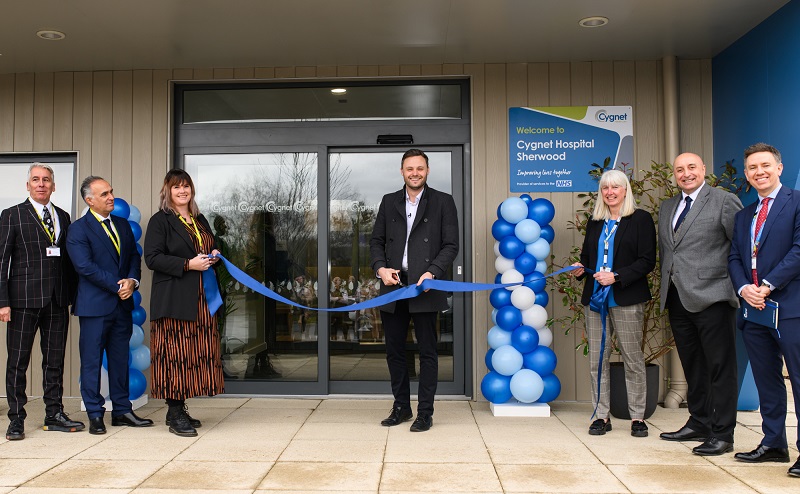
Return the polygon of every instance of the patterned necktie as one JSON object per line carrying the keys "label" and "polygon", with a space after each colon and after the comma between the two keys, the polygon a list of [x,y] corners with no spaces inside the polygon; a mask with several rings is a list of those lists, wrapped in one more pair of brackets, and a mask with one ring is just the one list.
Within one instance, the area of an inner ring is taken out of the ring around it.
{"label": "patterned necktie", "polygon": [[678,218],[675,225],[674,230],[676,232],[684,220],[688,213],[691,207],[692,199],[689,195],[685,199],[685,206]]}
{"label": "patterned necktie", "polygon": [[55,243],[55,230],[53,221],[48,207],[45,206],[43,210],[43,216],[42,216],[45,227],[52,242]]}
{"label": "patterned necktie", "polygon": [[102,221],[106,226],[109,234],[115,244],[117,241],[117,236],[116,236],[112,227],[110,219],[106,219]]}
{"label": "patterned necktie", "polygon": [[[757,253],[758,247],[756,244],[759,238],[759,234],[762,227],[766,219],[768,212],[768,203],[771,199],[768,197],[762,200],[761,208],[759,211],[756,222],[754,232],[753,243],[754,241],[754,257]],[[757,270],[752,268],[753,283],[758,285]]]}

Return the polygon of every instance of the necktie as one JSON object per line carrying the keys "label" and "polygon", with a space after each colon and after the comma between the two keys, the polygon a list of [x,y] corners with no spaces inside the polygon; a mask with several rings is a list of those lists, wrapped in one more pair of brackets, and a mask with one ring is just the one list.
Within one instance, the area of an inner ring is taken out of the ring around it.
{"label": "necktie", "polygon": [[[754,247],[753,256],[756,256],[758,247],[756,243],[759,237],[759,233],[766,219],[768,212],[768,203],[771,198],[767,197],[762,200],[761,208],[758,214],[754,231],[754,238],[753,236]],[[758,283],[757,273],[756,268],[752,269],[753,283],[757,285]]]}
{"label": "necktie", "polygon": [[692,199],[689,195],[685,199],[685,206],[677,220],[674,228],[674,232],[676,232],[684,220],[689,211],[691,207]]}
{"label": "necktie", "polygon": [[114,243],[118,242],[117,241],[117,238],[112,227],[110,219],[106,219],[102,221],[105,225],[111,238],[113,239]]}
{"label": "necktie", "polygon": [[45,206],[43,210],[43,216],[42,216],[45,227],[52,242],[55,243],[55,230],[53,221],[48,207]]}

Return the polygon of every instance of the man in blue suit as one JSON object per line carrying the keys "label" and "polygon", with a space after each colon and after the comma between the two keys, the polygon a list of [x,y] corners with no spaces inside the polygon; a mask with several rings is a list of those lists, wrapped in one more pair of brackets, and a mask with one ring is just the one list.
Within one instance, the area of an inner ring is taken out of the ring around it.
{"label": "man in blue suit", "polygon": [[[781,185],[780,178],[783,168],[780,152],[772,146],[760,142],[745,149],[745,176],[752,187],[758,192],[759,200],[736,214],[729,263],[731,279],[741,299],[757,309],[764,309],[767,297],[779,304],[777,330],[745,320],[740,315],[738,321],[750,360],[759,396],[764,438],[755,450],[736,454],[736,460],[747,462],[789,462],[785,422],[787,413],[787,392],[783,376],[784,359],[792,386],[796,413],[800,422],[800,192]],[[800,477],[800,459],[787,471],[790,475]]]}
{"label": "man in blue suit", "polygon": [[80,193],[90,210],[70,226],[67,238],[67,249],[78,276],[77,296],[72,311],[80,319],[81,393],[89,417],[91,434],[104,434],[106,430],[103,420],[105,400],[100,391],[100,381],[103,352],[106,351],[110,397],[113,405],[112,424],[141,427],[153,425],[152,420],[139,418],[133,411],[129,397],[128,369],[129,342],[132,332],[133,291],[138,288],[141,271],[141,260],[130,225],[126,219],[111,215],[114,208],[114,195],[110,184],[100,177],[89,176],[81,184]]}

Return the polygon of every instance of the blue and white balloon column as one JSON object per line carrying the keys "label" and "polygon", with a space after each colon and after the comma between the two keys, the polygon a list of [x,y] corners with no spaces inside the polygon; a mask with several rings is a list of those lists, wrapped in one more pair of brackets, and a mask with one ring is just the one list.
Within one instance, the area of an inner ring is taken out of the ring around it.
{"label": "blue and white balloon column", "polygon": [[548,403],[559,395],[561,388],[560,380],[553,374],[558,359],[550,347],[553,338],[551,330],[546,326],[548,315],[545,308],[549,302],[544,274],[547,267],[546,260],[550,253],[550,246],[554,238],[554,230],[549,224],[556,212],[551,201],[541,198],[533,199],[525,193],[520,197],[511,197],[502,202],[498,208],[498,218],[492,226],[492,234],[495,239],[497,283],[525,283],[520,285],[492,290],[490,297],[493,326],[487,334],[489,347],[485,360],[489,373],[482,379],[481,390],[485,398],[493,404],[504,404],[513,398],[522,403]]}

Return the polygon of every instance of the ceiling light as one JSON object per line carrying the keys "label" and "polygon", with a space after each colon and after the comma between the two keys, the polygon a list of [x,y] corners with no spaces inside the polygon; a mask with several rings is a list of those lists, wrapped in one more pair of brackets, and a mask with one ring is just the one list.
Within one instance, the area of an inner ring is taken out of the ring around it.
{"label": "ceiling light", "polygon": [[66,37],[65,33],[59,31],[53,30],[40,30],[35,34],[40,38],[46,40],[51,40],[53,41],[62,40]]}
{"label": "ceiling light", "polygon": [[609,21],[608,17],[598,16],[592,16],[581,19],[578,24],[583,27],[590,28],[605,26]]}
{"label": "ceiling light", "polygon": [[331,93],[335,95],[342,95],[347,93],[347,90],[344,88],[333,88],[335,89],[331,89]]}

